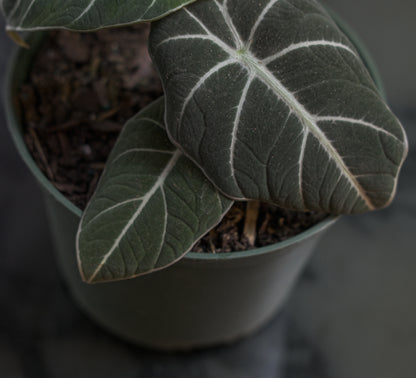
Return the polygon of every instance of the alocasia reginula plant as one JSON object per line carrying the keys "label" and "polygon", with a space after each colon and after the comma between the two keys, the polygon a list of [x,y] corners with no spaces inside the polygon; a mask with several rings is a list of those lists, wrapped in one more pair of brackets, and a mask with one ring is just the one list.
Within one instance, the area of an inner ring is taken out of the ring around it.
{"label": "alocasia reginula plant", "polygon": [[157,101],[128,122],[110,156],[96,192],[82,217],[77,239],[77,251],[81,275],[86,282],[98,282],[130,278],[166,267],[185,255],[200,237],[218,223],[235,200],[257,200],[300,211],[310,210],[338,214],[360,213],[388,206],[394,197],[398,174],[407,152],[407,140],[401,125],[385,103],[355,47],[323,7],[314,0],[150,0],[146,1],[76,0],[2,0],[1,5],[7,20],[7,29],[13,32],[53,28],[85,31],[152,20],[149,49],[163,84],[166,97]]}

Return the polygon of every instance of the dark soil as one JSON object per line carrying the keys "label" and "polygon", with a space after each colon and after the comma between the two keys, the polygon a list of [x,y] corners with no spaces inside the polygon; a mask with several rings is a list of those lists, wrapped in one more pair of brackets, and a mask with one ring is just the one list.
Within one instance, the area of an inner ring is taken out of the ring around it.
{"label": "dark soil", "polygon": [[[64,31],[51,32],[34,62],[28,81],[20,88],[19,99],[23,110],[26,129],[25,140],[34,158],[43,172],[57,188],[74,204],[84,209],[95,188],[109,154],[124,123],[137,112],[162,94],[161,84],[147,53],[148,24],[130,27],[105,30],[93,33],[76,33]],[[246,203],[239,202],[235,204],[218,226],[200,240],[193,250],[199,252],[218,252],[239,251],[270,244],[287,239],[312,226],[324,218],[326,214],[301,213],[284,210],[268,204],[261,204],[255,228],[256,240],[251,242],[243,232],[246,221]]]}
{"label": "dark soil", "polygon": [[94,190],[107,158],[124,123],[146,105],[162,95],[163,91],[158,76],[154,70],[147,52],[148,25],[135,27],[105,30],[94,33],[74,33],[66,31],[51,32],[33,65],[28,83],[20,88],[20,100],[25,111],[25,118],[27,130],[26,143],[43,172],[64,195],[80,208],[84,208]]}
{"label": "dark soil", "polygon": [[246,208],[247,204],[244,202],[236,202],[216,228],[202,238],[193,249],[196,252],[211,252],[215,253],[220,252],[243,251],[248,249],[266,246],[281,241],[286,240],[309,228],[320,221],[327,217],[328,214],[308,212],[305,213],[286,210],[266,203],[261,203],[259,214],[256,224],[256,238],[255,243],[251,244],[243,232],[246,215]]}

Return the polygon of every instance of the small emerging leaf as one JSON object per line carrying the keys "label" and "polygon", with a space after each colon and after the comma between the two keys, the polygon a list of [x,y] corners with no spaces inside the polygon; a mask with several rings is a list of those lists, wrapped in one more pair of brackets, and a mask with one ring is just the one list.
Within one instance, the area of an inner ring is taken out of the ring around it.
{"label": "small emerging leaf", "polygon": [[163,101],[159,100],[141,112],[126,124],[108,160],[105,170],[94,195],[83,215],[77,237],[77,252],[81,275],[86,282],[92,283],[131,278],[146,273],[171,265],[189,251],[195,242],[219,222],[232,204],[232,201],[220,195],[203,173],[170,142],[163,125]]}
{"label": "small emerging leaf", "polygon": [[302,211],[311,210],[335,213],[359,213],[388,205],[394,196],[399,171],[407,152],[407,140],[401,125],[385,104],[354,47],[323,8],[314,0],[201,0],[153,24],[150,40],[150,50],[162,79],[166,95],[166,118],[168,135],[205,173],[222,192],[233,198],[269,201],[284,207]]}
{"label": "small emerging leaf", "polygon": [[12,31],[7,31],[8,36],[18,45],[23,48],[28,49],[29,47],[29,46],[19,33]]}
{"label": "small emerging leaf", "polygon": [[1,7],[5,16],[8,30],[33,30],[59,28],[82,31],[95,30],[107,27],[129,24],[157,19],[184,6],[196,0],[126,0],[122,1],[110,0],[0,0]]}

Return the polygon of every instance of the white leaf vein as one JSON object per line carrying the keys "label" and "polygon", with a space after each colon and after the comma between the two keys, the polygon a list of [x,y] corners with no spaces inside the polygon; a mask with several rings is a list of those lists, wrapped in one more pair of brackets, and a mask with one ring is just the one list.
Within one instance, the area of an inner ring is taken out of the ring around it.
{"label": "white leaf vein", "polygon": [[154,6],[157,0],[152,0],[152,2],[150,4],[143,13],[143,16]]}
{"label": "white leaf vein", "polygon": [[319,40],[313,41],[306,41],[292,44],[278,52],[262,60],[263,64],[267,65],[273,61],[280,58],[285,55],[289,53],[300,49],[307,48],[315,46],[329,46],[346,50],[352,54],[357,58],[356,53],[348,46],[341,43],[335,41]]}
{"label": "white leaf vein", "polygon": [[159,43],[156,47],[156,50],[160,46],[167,43],[175,41],[196,39],[207,40],[208,40],[214,43],[224,50],[227,53],[231,55],[235,52],[231,48],[218,38],[211,34],[210,35],[204,34],[191,34],[189,35],[181,35],[167,38]]}
{"label": "white leaf vein", "polygon": [[114,205],[107,208],[99,213],[91,219],[89,220],[87,224],[90,224],[94,222],[103,215],[120,207],[130,203],[141,201],[143,200],[143,196],[135,198],[134,198],[120,202]]}
{"label": "white leaf vein", "polygon": [[243,42],[235,26],[229,13],[226,0],[223,5],[220,5],[217,0],[214,0],[215,3],[219,9],[223,17],[225,22],[229,28],[234,38],[235,44],[236,44],[236,48],[239,49],[243,47]]}
{"label": "white leaf vein", "polygon": [[167,203],[165,190],[164,189],[162,185],[161,190],[163,200],[164,212],[164,216],[163,233],[161,238],[161,242],[159,247],[158,252],[155,256],[155,257],[156,265],[159,260],[162,251],[165,244],[166,236],[167,232],[168,216],[168,208]]}
{"label": "white leaf vein", "polygon": [[266,6],[260,14],[258,18],[254,24],[250,32],[248,40],[248,44],[251,45],[252,42],[255,34],[258,28],[266,15],[270,10],[279,0],[271,0]]}
{"label": "white leaf vein", "polygon": [[190,101],[196,93],[212,75],[218,72],[225,67],[231,64],[236,63],[235,59],[228,59],[226,60],[221,62],[217,64],[208,71],[199,79],[195,85],[190,91],[188,95],[185,99],[180,113],[179,118],[178,125],[182,124],[182,120],[186,109]]}
{"label": "white leaf vein", "polygon": [[248,92],[253,80],[255,77],[254,73],[250,73],[250,74],[244,87],[242,93],[239,103],[237,107],[236,114],[234,121],[231,135],[230,152],[230,158],[229,162],[231,171],[231,176],[235,182],[237,186],[239,186],[236,179],[235,175],[234,164],[235,154],[235,150],[237,139],[238,130],[240,122],[241,116],[244,106],[245,101],[247,97]]}
{"label": "white leaf vein", "polygon": [[21,19],[19,26],[19,27],[23,27],[22,26],[30,11],[32,7],[36,1],[37,0],[32,0],[28,7],[27,8]]}
{"label": "white leaf vein", "polygon": [[212,34],[211,32],[202,21],[191,12],[190,12],[188,8],[184,8],[185,12],[195,21],[196,21],[201,28],[208,34]]}
{"label": "white leaf vein", "polygon": [[[228,54],[233,55],[234,51],[234,50],[230,48],[227,44],[211,32],[205,24],[197,17],[186,8],[184,8],[184,9],[189,16],[205,31],[207,35],[211,37],[210,39],[225,50]],[[191,36],[193,35],[189,35],[187,36]]]}
{"label": "white leaf vein", "polygon": [[165,128],[163,124],[151,118],[146,117],[142,117],[137,120],[139,121],[143,121],[151,123],[159,127],[164,130],[165,130]]}
{"label": "white leaf vein", "polygon": [[153,153],[168,154],[173,155],[175,152],[175,150],[164,150],[148,148],[134,148],[125,151],[112,160],[111,164],[113,164],[121,158],[126,155],[133,153],[143,153],[141,152],[149,153]]}
{"label": "white leaf vein", "polygon": [[72,24],[76,23],[78,21],[83,17],[90,11],[94,4],[95,4],[96,0],[91,0],[91,1],[88,5],[80,14],[80,15],[75,18],[71,23]]}
{"label": "white leaf vein", "polygon": [[405,143],[397,137],[397,136],[390,132],[374,124],[367,121],[365,121],[361,119],[356,119],[347,117],[339,116],[316,116],[315,119],[316,122],[341,122],[354,124],[358,124],[370,128],[387,135],[395,139],[401,143]]}
{"label": "white leaf vein", "polygon": [[303,190],[303,167],[307,141],[309,134],[309,133],[308,129],[304,127],[303,138],[301,147],[300,151],[299,162],[299,167],[298,180],[299,192],[300,198],[304,207],[306,207]]}

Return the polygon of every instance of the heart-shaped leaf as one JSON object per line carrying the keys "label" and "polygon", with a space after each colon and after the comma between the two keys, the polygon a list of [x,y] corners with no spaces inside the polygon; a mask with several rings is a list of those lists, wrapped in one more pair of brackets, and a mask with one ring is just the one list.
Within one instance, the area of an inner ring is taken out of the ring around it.
{"label": "heart-shaped leaf", "polygon": [[323,8],[315,0],[201,0],[153,24],[150,43],[151,53],[161,75],[167,99],[166,119],[168,134],[225,194],[237,199],[256,199],[273,202],[283,207],[301,210],[313,210],[337,213],[357,213],[383,207],[390,203],[395,192],[398,173],[407,151],[407,140],[400,123],[384,103],[355,48]]}
{"label": "heart-shaped leaf", "polygon": [[94,30],[111,26],[115,26],[153,20],[161,17],[195,0],[126,0],[122,1],[108,0],[0,0],[0,4],[7,21],[7,29],[20,31],[25,30],[56,28],[63,28],[73,30]]}
{"label": "heart-shaped leaf", "polygon": [[83,279],[90,283],[130,278],[162,268],[172,264],[183,256],[199,238],[217,224],[232,205],[232,201],[220,195],[211,183],[195,165],[169,142],[163,124],[164,101],[159,100],[141,112],[126,124],[110,156],[98,187],[81,220],[77,238],[77,252],[80,269]]}

